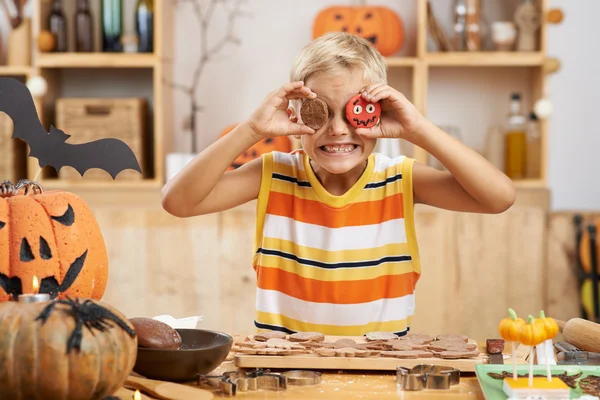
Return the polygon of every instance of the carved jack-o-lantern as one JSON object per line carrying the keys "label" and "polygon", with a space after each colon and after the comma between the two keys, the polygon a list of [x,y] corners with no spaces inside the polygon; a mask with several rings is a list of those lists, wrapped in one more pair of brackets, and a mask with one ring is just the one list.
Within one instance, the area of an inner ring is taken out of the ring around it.
{"label": "carved jack-o-lantern", "polygon": [[[242,154],[229,166],[227,170],[234,170],[251,161],[252,160],[272,151],[289,152],[292,150],[292,144],[290,139],[285,136],[278,136],[280,137],[266,138],[260,141],[251,147]],[[225,128],[221,133],[219,137],[222,137],[233,130],[237,125],[236,123]]]}
{"label": "carved jack-o-lantern", "polygon": [[328,32],[347,32],[368,40],[372,43],[375,48],[384,56],[388,56],[392,55],[401,49],[404,42],[404,28],[403,23],[399,16],[392,10],[384,6],[331,6],[319,12],[314,22],[313,29],[313,39],[317,38]]}
{"label": "carved jack-o-lantern", "polygon": [[61,191],[43,191],[36,182],[22,181],[16,186],[7,181],[0,184],[0,301],[16,300],[19,294],[35,292],[32,285],[34,275],[40,280],[39,293],[48,293],[52,299],[58,298],[75,297],[89,298],[98,300],[102,298],[106,287],[108,267],[108,257],[104,241],[98,225],[91,211],[83,200],[72,193]]}

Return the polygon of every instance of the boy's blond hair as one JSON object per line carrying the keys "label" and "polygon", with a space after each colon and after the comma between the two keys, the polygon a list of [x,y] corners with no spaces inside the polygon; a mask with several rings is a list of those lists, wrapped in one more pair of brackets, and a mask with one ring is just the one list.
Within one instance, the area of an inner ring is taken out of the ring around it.
{"label": "boy's blond hair", "polygon": [[291,81],[307,81],[310,76],[319,73],[335,73],[342,69],[349,69],[353,67],[361,68],[364,72],[364,78],[367,82],[387,84],[387,65],[383,56],[367,40],[345,32],[330,32],[308,43],[297,56],[292,68],[290,76]]}

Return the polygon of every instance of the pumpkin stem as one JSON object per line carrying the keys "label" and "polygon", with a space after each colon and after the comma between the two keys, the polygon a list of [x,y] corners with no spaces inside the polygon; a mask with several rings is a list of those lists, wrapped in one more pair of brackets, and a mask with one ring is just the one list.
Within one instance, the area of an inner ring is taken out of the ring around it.
{"label": "pumpkin stem", "polygon": [[4,198],[5,197],[10,197],[16,195],[17,191],[16,187],[15,186],[11,181],[7,180],[6,180],[1,183],[0,184],[0,197]]}
{"label": "pumpkin stem", "polygon": [[[18,182],[18,183],[15,187],[17,191],[21,189],[22,188],[24,188],[24,193],[25,195],[29,194],[30,189],[34,194],[38,194],[44,193],[43,192],[43,190],[40,184],[34,181],[23,179]],[[36,189],[38,192],[36,193]]]}
{"label": "pumpkin stem", "polygon": [[543,310],[541,310],[539,314],[540,318],[540,319],[544,319],[546,318],[545,314]]}
{"label": "pumpkin stem", "polygon": [[517,315],[515,311],[511,308],[508,309],[510,319],[515,320],[517,319]]}
{"label": "pumpkin stem", "polygon": [[531,315],[529,315],[528,318],[528,323],[530,324],[534,324],[535,322],[535,320],[533,316]]}

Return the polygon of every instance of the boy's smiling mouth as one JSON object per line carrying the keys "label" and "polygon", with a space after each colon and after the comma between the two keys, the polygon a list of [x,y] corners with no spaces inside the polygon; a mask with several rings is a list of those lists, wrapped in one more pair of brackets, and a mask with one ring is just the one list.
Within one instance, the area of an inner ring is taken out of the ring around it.
{"label": "boy's smiling mouth", "polygon": [[344,155],[349,154],[355,151],[359,146],[354,143],[334,143],[332,144],[328,144],[320,146],[319,148],[321,151],[330,155]]}

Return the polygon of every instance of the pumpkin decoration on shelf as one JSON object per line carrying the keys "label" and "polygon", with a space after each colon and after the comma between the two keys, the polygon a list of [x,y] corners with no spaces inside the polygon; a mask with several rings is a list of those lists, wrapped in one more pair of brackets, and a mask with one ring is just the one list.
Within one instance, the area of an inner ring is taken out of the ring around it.
{"label": "pumpkin decoration on shelf", "polygon": [[137,355],[137,336],[132,324],[117,310],[107,304],[89,299],[68,299],[34,303],[6,302],[0,304],[0,358],[3,372],[0,372],[0,392],[3,400],[21,399],[68,400],[90,399],[99,400],[115,393],[123,384],[133,369]]}
{"label": "pumpkin decoration on shelf", "polygon": [[100,300],[105,292],[108,270],[108,255],[100,228],[93,214],[85,202],[73,193],[62,191],[44,191],[38,183],[22,179],[16,186],[7,180],[0,184],[0,302],[17,299],[19,294],[32,293],[33,276],[40,277],[40,293],[48,293],[51,299],[63,299],[68,296],[88,298]]}
{"label": "pumpkin decoration on shelf", "polygon": [[313,28],[313,40],[329,32],[347,32],[368,40],[372,43],[375,48],[384,56],[391,56],[400,50],[404,43],[404,27],[402,19],[394,11],[387,7],[383,6],[370,6],[363,5],[359,6],[333,6],[325,8],[318,13],[314,21]]}
{"label": "pumpkin decoration on shelf", "polygon": [[[251,161],[252,160],[257,158],[264,154],[274,151],[285,152],[290,152],[292,149],[292,143],[288,136],[277,136],[279,137],[266,138],[259,141],[234,160],[234,162],[228,167],[228,171],[234,170]],[[218,137],[223,137],[234,129],[238,124],[233,124],[226,127]]]}

